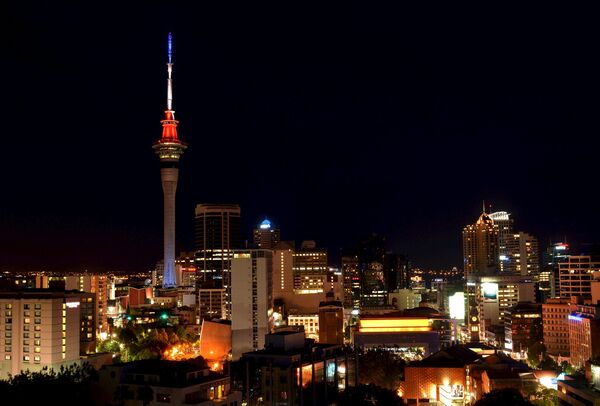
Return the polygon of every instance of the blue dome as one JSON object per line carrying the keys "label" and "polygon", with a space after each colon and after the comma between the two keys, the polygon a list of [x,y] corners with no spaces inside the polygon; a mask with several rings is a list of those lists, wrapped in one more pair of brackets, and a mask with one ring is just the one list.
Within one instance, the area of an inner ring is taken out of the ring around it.
{"label": "blue dome", "polygon": [[266,219],[259,225],[260,229],[270,229],[271,227],[271,222],[267,219]]}

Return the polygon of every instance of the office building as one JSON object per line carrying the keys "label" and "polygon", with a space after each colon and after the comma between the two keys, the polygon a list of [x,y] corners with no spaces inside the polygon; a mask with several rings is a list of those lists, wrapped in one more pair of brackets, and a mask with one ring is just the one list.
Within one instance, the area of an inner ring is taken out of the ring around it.
{"label": "office building", "polygon": [[571,364],[576,368],[583,367],[589,359],[600,357],[600,307],[598,306],[573,303],[568,318],[568,323],[570,358]]}
{"label": "office building", "polygon": [[255,229],[253,234],[254,238],[253,238],[255,247],[261,249],[273,249],[280,241],[280,230],[276,228],[273,228],[271,223],[268,219],[264,219],[259,225],[257,229]]}
{"label": "office building", "polygon": [[541,304],[529,302],[519,302],[518,304],[506,310],[504,328],[505,326],[505,349],[517,353],[525,354],[529,345],[534,342],[541,342],[543,338],[542,317],[542,309]]}
{"label": "office building", "polygon": [[360,302],[361,307],[368,307],[381,306],[387,304],[387,295],[384,266],[385,262],[385,239],[379,235],[373,234],[359,244],[359,263],[361,294]]}
{"label": "office building", "polygon": [[222,287],[227,289],[229,285],[230,262],[233,249],[242,249],[240,221],[241,210],[238,204],[198,204],[195,209],[195,239],[196,265],[199,283],[208,287]]}
{"label": "office building", "polygon": [[507,246],[507,238],[513,234],[513,225],[514,221],[510,214],[504,211],[500,211],[498,212],[490,213],[489,216],[498,228],[498,242],[499,264],[500,273],[506,271],[507,264],[509,260]]}
{"label": "office building", "polygon": [[341,263],[343,282],[343,287],[344,291],[343,302],[344,308],[349,309],[360,309],[360,293],[361,287],[360,283],[359,260],[358,255],[353,252],[347,251],[342,254]]}
{"label": "office building", "polygon": [[289,314],[287,325],[295,327],[301,326],[307,338],[319,341],[319,314]]}
{"label": "office building", "polygon": [[548,298],[542,306],[543,341],[549,354],[559,356],[568,356],[570,351],[569,346],[569,339],[568,316],[570,312],[570,306],[569,299],[563,298]]}
{"label": "office building", "polygon": [[14,376],[25,370],[40,371],[45,367],[57,370],[62,367],[79,361],[80,349],[81,309],[81,293],[72,293],[56,291],[32,290],[34,291],[0,292],[0,310],[3,316],[0,320],[0,349],[3,349],[3,355],[0,359],[0,379],[6,379],[9,374]]}
{"label": "office building", "polygon": [[[526,302],[535,302],[535,286],[531,278],[505,273],[496,275],[472,277],[468,280],[466,286],[472,296],[467,311],[469,315],[469,329],[472,333],[472,340],[484,339],[486,329],[492,329],[496,326],[495,331],[500,335],[504,334],[504,324],[506,311],[521,301]],[[502,336],[499,341],[504,341]]]}
{"label": "office building", "polygon": [[317,248],[315,241],[303,241],[300,249],[293,253],[293,263],[294,289],[309,292],[314,292],[318,291],[323,292],[326,288],[328,272],[327,255],[327,250],[322,248]]}
{"label": "office building", "polygon": [[528,233],[520,232],[519,233],[511,234],[505,236],[506,255],[508,256],[508,260],[504,263],[506,264],[505,271],[515,274],[524,275],[538,275],[540,267],[539,262],[539,248],[537,239]]}
{"label": "office building", "polygon": [[498,263],[499,255],[499,232],[498,227],[490,217],[484,211],[477,220],[475,224],[467,225],[463,230],[463,248],[465,280],[472,275],[479,275],[497,272],[499,269]]}
{"label": "office building", "polygon": [[273,247],[273,279],[272,283],[273,287],[273,293],[274,299],[282,299],[287,295],[293,294],[294,288],[294,271],[293,267],[294,255],[294,244],[291,242],[281,242]]}
{"label": "office building", "polygon": [[225,313],[225,289],[221,288],[199,288],[197,291],[197,309],[198,325],[205,319],[209,320],[222,318]]}
{"label": "office building", "polygon": [[388,251],[384,256],[384,265],[383,263],[385,287],[388,293],[402,289],[408,288],[410,283],[409,274],[410,266],[409,262],[405,256],[397,254]]}
{"label": "office building", "polygon": [[559,262],[559,296],[567,298],[574,296],[579,296],[591,299],[591,283],[593,279],[593,273],[600,271],[600,262],[593,259],[589,256],[581,256],[569,255],[565,262]]}
{"label": "office building", "polygon": [[270,331],[269,319],[273,311],[272,268],[273,259],[271,250],[235,250],[231,262],[231,268],[233,280],[231,292],[232,359],[237,360],[245,352],[264,348],[264,336]]}

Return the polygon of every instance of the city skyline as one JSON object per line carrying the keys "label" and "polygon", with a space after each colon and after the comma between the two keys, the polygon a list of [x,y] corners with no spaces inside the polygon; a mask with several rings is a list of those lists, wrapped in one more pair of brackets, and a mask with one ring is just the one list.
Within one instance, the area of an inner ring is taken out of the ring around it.
{"label": "city skyline", "polygon": [[[476,220],[482,200],[493,203],[492,211],[509,211],[515,218],[515,232],[526,231],[539,238],[540,248],[567,237],[571,243],[595,242],[600,221],[589,215],[595,207],[593,148],[586,148],[585,137],[597,132],[594,68],[583,52],[593,44],[586,25],[563,18],[565,33],[549,32],[550,22],[526,20],[535,11],[525,9],[510,31],[503,26],[502,14],[462,26],[459,10],[429,15],[415,9],[384,10],[347,8],[337,20],[336,8],[324,9],[318,17],[306,10],[284,19],[274,19],[276,12],[241,6],[236,11],[209,4],[205,13],[187,15],[184,8],[173,8],[173,18],[165,22],[160,5],[144,9],[139,25],[128,25],[137,8],[125,5],[119,16],[101,8],[93,18],[86,9],[58,4],[51,7],[11,5],[7,52],[1,56],[13,75],[2,104],[7,120],[4,139],[6,151],[0,169],[7,175],[0,211],[0,270],[149,270],[162,256],[161,194],[156,159],[149,147],[156,138],[165,97],[164,38],[172,30],[177,41],[175,77],[176,107],[183,137],[191,146],[181,164],[177,210],[177,252],[193,248],[194,206],[203,203],[240,204],[243,238],[252,241],[252,230],[267,216],[280,231],[282,240],[314,240],[334,256],[373,232],[387,237],[388,248],[406,255],[417,267],[461,267],[461,229]],[[316,20],[310,31],[302,23],[308,15]],[[544,10],[558,19],[558,10]]]}

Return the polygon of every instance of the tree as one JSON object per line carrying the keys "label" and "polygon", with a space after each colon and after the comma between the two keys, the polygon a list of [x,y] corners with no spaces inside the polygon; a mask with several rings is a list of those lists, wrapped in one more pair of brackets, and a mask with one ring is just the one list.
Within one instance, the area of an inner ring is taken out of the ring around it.
{"label": "tree", "polygon": [[397,392],[371,384],[367,385],[361,385],[357,387],[347,387],[345,391],[340,396],[338,400],[338,405],[367,406],[399,406],[403,404],[401,399],[397,394]]}
{"label": "tree", "polygon": [[359,369],[360,383],[365,385],[374,384],[390,390],[395,391],[399,388],[400,382],[403,376],[405,363],[398,355],[390,351],[379,349],[367,351],[359,355]]}
{"label": "tree", "polygon": [[527,358],[528,362],[531,366],[536,367],[540,364],[541,357],[546,353],[546,348],[544,344],[538,341],[535,341],[528,346],[527,351]]}
{"label": "tree", "polygon": [[532,406],[533,404],[525,399],[522,395],[518,389],[512,388],[506,388],[504,389],[499,389],[493,390],[488,393],[475,403],[474,406],[495,406],[499,405],[522,406]]}

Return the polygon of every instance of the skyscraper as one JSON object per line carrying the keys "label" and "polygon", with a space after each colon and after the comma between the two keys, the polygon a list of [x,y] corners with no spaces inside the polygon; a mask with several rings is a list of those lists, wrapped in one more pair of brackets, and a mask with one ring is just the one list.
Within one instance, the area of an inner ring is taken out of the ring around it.
{"label": "skyscraper", "polygon": [[503,211],[491,213],[490,212],[489,216],[494,222],[498,227],[499,259],[499,268],[500,272],[504,272],[508,261],[508,254],[506,245],[506,241],[509,236],[513,234],[513,224],[514,222],[512,217],[510,217],[510,213]]}
{"label": "skyscraper", "polygon": [[316,291],[322,292],[326,289],[328,273],[327,254],[327,250],[323,248],[317,248],[315,241],[302,241],[301,248],[293,253],[293,263],[294,289],[305,292]]}
{"label": "skyscraper", "polygon": [[262,249],[272,249],[276,244],[280,242],[280,230],[276,228],[272,228],[272,224],[269,220],[265,218],[254,232],[254,236],[253,240],[256,247]]}
{"label": "skyscraper", "polygon": [[483,275],[497,273],[498,269],[499,250],[498,237],[499,232],[498,227],[490,217],[486,214],[484,204],[483,212],[475,224],[467,225],[463,230],[463,244],[464,264],[465,286],[465,312],[468,323],[472,341],[478,341],[481,334],[480,316],[478,308],[477,297],[477,277]]}
{"label": "skyscraper", "polygon": [[499,247],[499,232],[498,227],[490,217],[486,214],[484,210],[475,224],[467,225],[463,230],[463,243],[464,263],[465,281],[470,275],[477,274],[493,273],[498,271]]}
{"label": "skyscraper", "polygon": [[240,217],[241,211],[239,205],[233,204],[197,204],[195,211],[195,244],[198,278],[201,284],[210,285],[217,287],[225,287],[229,285],[228,274],[230,268],[231,250],[242,248],[240,224]]}
{"label": "skyscraper", "polygon": [[167,71],[168,75],[167,100],[167,109],[165,113],[165,118],[161,122],[163,127],[161,139],[154,143],[153,148],[159,156],[161,167],[161,177],[164,201],[164,272],[163,287],[168,288],[176,287],[175,254],[175,202],[178,174],[179,159],[187,147],[183,142],[178,139],[177,130],[178,122],[175,118],[175,112],[172,108],[173,95],[172,90],[172,72],[173,68],[172,57],[172,36],[169,32],[168,39],[168,56]]}
{"label": "skyscraper", "polygon": [[504,270],[512,273],[523,275],[539,275],[539,250],[537,238],[525,232],[518,233],[510,234],[504,237],[505,251],[509,261],[504,262],[507,264]]}

